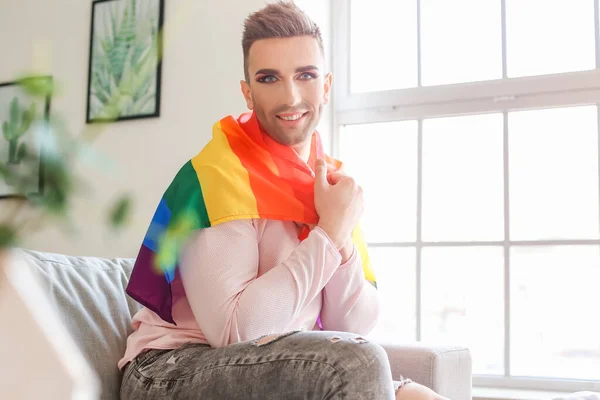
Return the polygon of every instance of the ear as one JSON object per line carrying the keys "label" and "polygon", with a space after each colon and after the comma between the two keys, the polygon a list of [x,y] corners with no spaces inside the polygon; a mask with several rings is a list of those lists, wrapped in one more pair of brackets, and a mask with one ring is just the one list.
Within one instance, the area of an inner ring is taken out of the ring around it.
{"label": "ear", "polygon": [[243,95],[246,101],[246,102],[248,109],[253,110],[254,107],[253,104],[251,93],[251,89],[249,83],[244,80],[242,80],[241,82],[240,80],[241,90]]}
{"label": "ear", "polygon": [[324,96],[323,100],[324,104],[328,104],[329,100],[330,93],[332,85],[332,75],[331,73],[327,73],[324,78]]}

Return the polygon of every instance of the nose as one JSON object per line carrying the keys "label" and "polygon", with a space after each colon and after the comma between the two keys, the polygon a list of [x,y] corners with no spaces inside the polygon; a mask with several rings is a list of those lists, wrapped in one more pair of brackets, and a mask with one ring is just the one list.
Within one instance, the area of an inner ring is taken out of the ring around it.
{"label": "nose", "polygon": [[284,96],[283,100],[286,105],[292,107],[298,105],[301,101],[301,97],[299,89],[294,80],[286,82],[284,86]]}

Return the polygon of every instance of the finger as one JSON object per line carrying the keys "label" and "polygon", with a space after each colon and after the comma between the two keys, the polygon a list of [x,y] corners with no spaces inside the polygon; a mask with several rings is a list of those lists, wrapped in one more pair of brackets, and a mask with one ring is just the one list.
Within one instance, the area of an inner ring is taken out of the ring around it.
{"label": "finger", "polygon": [[316,162],[315,167],[315,186],[325,187],[329,186],[328,182],[327,181],[327,167],[324,160],[319,158]]}
{"label": "finger", "polygon": [[338,183],[339,182],[341,178],[345,176],[345,174],[338,172],[340,171],[335,171],[333,172],[332,172],[327,175],[327,179],[330,185],[334,185]]}

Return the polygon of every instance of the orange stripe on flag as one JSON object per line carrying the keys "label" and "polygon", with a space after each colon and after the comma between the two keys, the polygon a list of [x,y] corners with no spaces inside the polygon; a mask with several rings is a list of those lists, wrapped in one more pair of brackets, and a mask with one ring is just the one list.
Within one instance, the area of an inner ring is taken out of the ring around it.
{"label": "orange stripe on flag", "polygon": [[277,165],[273,161],[271,154],[243,131],[235,119],[229,117],[220,121],[221,129],[227,138],[230,148],[238,158],[241,164],[247,171],[249,175],[249,183],[256,200],[258,213],[261,218],[281,219],[299,221],[304,221],[304,206],[294,195],[294,191],[288,182],[282,179]]}

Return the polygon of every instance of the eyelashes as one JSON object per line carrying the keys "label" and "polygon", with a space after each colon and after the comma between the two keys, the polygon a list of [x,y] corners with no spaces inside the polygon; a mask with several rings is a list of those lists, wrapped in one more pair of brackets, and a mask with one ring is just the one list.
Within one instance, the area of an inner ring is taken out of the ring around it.
{"label": "eyelashes", "polygon": [[268,83],[266,84],[274,83],[278,80],[277,79],[274,75],[268,75],[266,76],[258,77],[257,82],[262,83]]}
{"label": "eyelashes", "polygon": [[301,80],[310,80],[318,78],[318,75],[314,73],[306,72],[301,75],[301,77],[305,76],[309,77],[307,78],[309,79],[305,78]]}
{"label": "eyelashes", "polygon": [[[276,76],[272,75],[265,75],[265,76],[258,77],[257,82],[261,83],[270,84],[277,82],[279,80]],[[318,78],[318,74],[313,73],[309,72],[304,72],[299,76],[299,80],[306,81],[312,80]]]}

